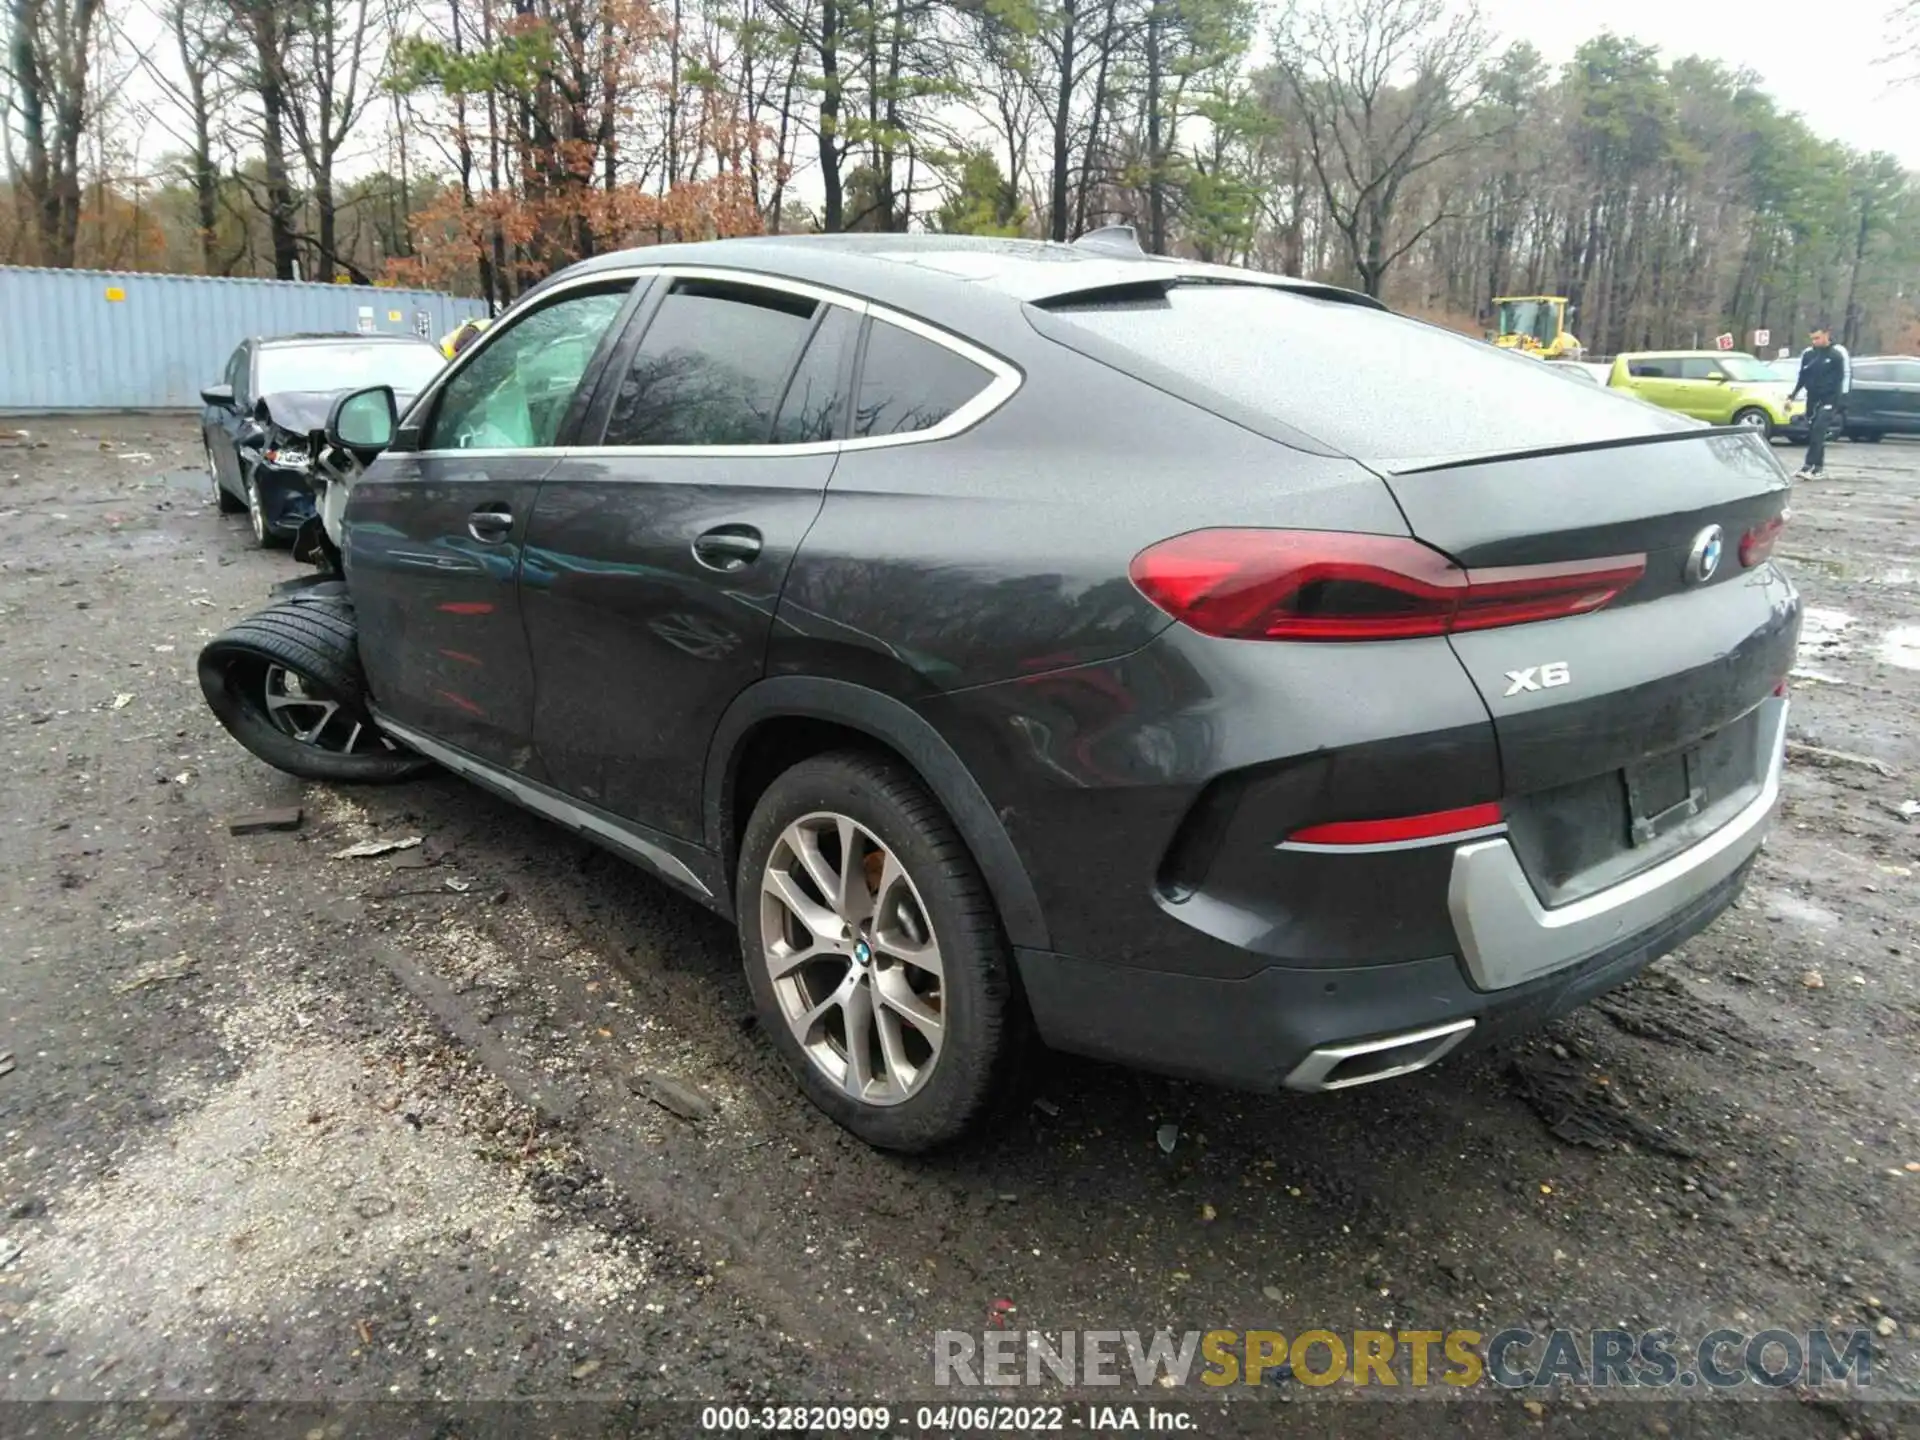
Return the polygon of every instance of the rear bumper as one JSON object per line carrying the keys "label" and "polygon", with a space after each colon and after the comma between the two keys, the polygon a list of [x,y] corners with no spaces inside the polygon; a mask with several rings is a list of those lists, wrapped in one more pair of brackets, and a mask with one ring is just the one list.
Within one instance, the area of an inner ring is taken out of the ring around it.
{"label": "rear bumper", "polygon": [[1647,965],[1704,929],[1737,897],[1777,805],[1784,750],[1786,701],[1768,700],[1759,729],[1762,789],[1705,838],[1661,863],[1589,897],[1551,909],[1541,906],[1506,838],[1472,842],[1455,849],[1449,899],[1457,953],[1401,963],[1302,967],[1271,965],[1239,979],[1152,970],[1031,950],[1018,952],[1023,982],[1040,1035],[1054,1048],[1209,1082],[1262,1091],[1336,1089],[1420,1070],[1442,1057],[1523,1032],[1631,978]]}
{"label": "rear bumper", "polygon": [[[1204,1082],[1253,1091],[1326,1090],[1386,1078],[1526,1032],[1619,985],[1711,924],[1738,896],[1748,873],[1744,865],[1652,928],[1572,967],[1492,993],[1471,986],[1458,960],[1450,956],[1386,966],[1302,969],[1271,967],[1239,981],[1145,970],[1028,950],[1017,951],[1024,988],[1043,1040],[1056,1049]],[[1400,1048],[1412,1034],[1459,1029],[1460,1033],[1413,1045],[1415,1064],[1401,1064],[1402,1048],[1362,1054],[1352,1061],[1333,1054],[1378,1039]]]}
{"label": "rear bumper", "polygon": [[1497,838],[1464,845],[1454,852],[1448,904],[1462,961],[1476,988],[1489,991],[1504,989],[1577,962],[1656,924],[1663,916],[1682,909],[1742,867],[1762,843],[1777,803],[1784,756],[1787,701],[1778,697],[1764,703],[1755,739],[1759,750],[1752,773],[1763,777],[1759,793],[1701,840],[1658,865],[1584,899],[1548,910],[1540,903],[1508,839]]}

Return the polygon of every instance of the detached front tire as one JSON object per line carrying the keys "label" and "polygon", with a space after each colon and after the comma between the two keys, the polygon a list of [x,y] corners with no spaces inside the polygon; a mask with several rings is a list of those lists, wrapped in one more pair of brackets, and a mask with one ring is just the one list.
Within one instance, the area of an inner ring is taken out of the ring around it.
{"label": "detached front tire", "polygon": [[205,699],[225,729],[252,754],[278,769],[303,779],[356,783],[391,783],[411,778],[430,768],[432,763],[382,734],[370,714],[350,601],[339,595],[292,597],[244,619],[207,644],[199,656],[198,673]]}
{"label": "detached front tire", "polygon": [[778,778],[761,797],[742,837],[736,894],[743,957],[760,1024],[809,1099],[837,1123],[874,1147],[911,1154],[929,1151],[958,1139],[983,1121],[1011,1082],[1025,1035],[1010,954],[990,895],[968,850],[939,804],[909,770],[892,759],[858,752],[837,752],[803,761]]}

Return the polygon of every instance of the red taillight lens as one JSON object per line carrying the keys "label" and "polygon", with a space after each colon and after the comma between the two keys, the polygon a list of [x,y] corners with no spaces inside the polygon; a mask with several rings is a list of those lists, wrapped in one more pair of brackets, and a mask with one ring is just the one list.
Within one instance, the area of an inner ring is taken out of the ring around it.
{"label": "red taillight lens", "polygon": [[1752,568],[1770,558],[1775,542],[1790,517],[1790,511],[1784,513],[1746,531],[1741,540],[1739,554],[1743,568]]}
{"label": "red taillight lens", "polygon": [[1496,801],[1444,811],[1382,820],[1325,823],[1304,828],[1289,835],[1287,844],[1329,846],[1370,846],[1395,845],[1437,840],[1481,831],[1504,824],[1503,811]]}
{"label": "red taillight lens", "polygon": [[1580,614],[1600,608],[1645,574],[1644,554],[1568,563],[1471,571],[1459,568],[1437,550],[1409,538],[1336,532],[1221,529],[1191,532],[1150,547],[1135,558],[1130,573],[1136,585],[1154,604],[1195,630],[1218,638],[1347,641],[1433,636]]}

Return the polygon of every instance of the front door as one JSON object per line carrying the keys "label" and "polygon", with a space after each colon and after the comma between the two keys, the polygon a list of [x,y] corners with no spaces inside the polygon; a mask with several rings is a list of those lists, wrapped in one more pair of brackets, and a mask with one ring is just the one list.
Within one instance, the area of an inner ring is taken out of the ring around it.
{"label": "front door", "polygon": [[547,478],[535,510],[523,585],[526,626],[539,673],[533,733],[552,784],[591,805],[676,838],[699,840],[704,759],[714,730],[729,701],[761,675],[773,616],[792,557],[821,508],[846,416],[846,380],[859,319],[852,310],[779,287],[679,279],[663,295],[636,344],[630,337],[603,378],[593,413],[608,415],[602,445],[576,448]]}
{"label": "front door", "polygon": [[1680,380],[1673,386],[1679,399],[1674,407],[1690,415],[1719,424],[1728,424],[1731,414],[1731,399],[1725,372],[1716,360],[1700,357],[1689,357],[1680,361]]}
{"label": "front door", "polygon": [[574,409],[633,284],[625,279],[602,289],[569,292],[513,320],[478,343],[431,401],[414,450],[397,446],[352,487],[345,518],[345,558],[371,691],[386,716],[497,766],[534,774],[531,732],[533,673],[520,613],[519,578],[525,539],[541,481],[555,464]]}
{"label": "front door", "polygon": [[1893,363],[1893,380],[1884,403],[1888,413],[1888,430],[1905,434],[1920,434],[1920,361],[1902,360]]}

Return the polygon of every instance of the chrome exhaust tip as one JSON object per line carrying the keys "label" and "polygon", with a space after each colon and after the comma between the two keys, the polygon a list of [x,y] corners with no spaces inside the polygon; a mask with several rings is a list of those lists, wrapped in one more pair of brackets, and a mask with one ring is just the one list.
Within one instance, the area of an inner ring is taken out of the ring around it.
{"label": "chrome exhaust tip", "polygon": [[1461,1043],[1476,1026],[1475,1019],[1467,1019],[1375,1039],[1319,1047],[1310,1052],[1283,1080],[1284,1087],[1295,1091],[1320,1092],[1342,1089],[1399,1077],[1428,1067]]}

